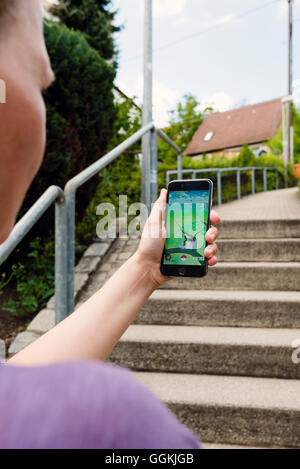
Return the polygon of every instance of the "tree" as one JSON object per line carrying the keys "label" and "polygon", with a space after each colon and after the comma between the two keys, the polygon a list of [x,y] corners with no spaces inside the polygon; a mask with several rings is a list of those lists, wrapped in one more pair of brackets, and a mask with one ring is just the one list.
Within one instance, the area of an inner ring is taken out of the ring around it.
{"label": "tree", "polygon": [[293,112],[293,116],[294,136],[294,162],[296,163],[300,163],[300,108],[295,108],[294,106]]}
{"label": "tree", "polygon": [[237,159],[237,165],[241,167],[247,167],[252,165],[255,161],[255,156],[254,154],[249,147],[247,143],[245,143]]}
{"label": "tree", "polygon": [[[195,133],[203,121],[203,114],[197,108],[199,107],[199,103],[193,95],[188,94],[183,96],[183,100],[179,102],[174,110],[170,111],[170,115],[169,126],[163,131],[184,151]],[[159,160],[165,163],[174,163],[177,157],[174,151],[164,141],[160,140],[159,143]]]}
{"label": "tree", "polygon": [[[91,164],[105,153],[112,135],[112,131],[115,115],[114,101],[112,90],[115,72],[111,66],[101,57],[97,51],[91,48],[81,33],[70,30],[64,25],[47,21],[45,25],[45,39],[52,65],[56,78],[54,83],[45,94],[45,99],[47,107],[47,146],[44,160],[39,172],[34,180],[23,206],[23,214],[51,184],[59,184],[62,188],[68,180]],[[81,216],[91,198],[97,185],[97,181],[93,179],[80,190],[80,195],[77,206],[78,212]]]}
{"label": "tree", "polygon": [[[294,163],[300,163],[300,108],[293,107],[293,119],[294,139],[293,143],[294,147]],[[273,153],[277,156],[283,154],[283,136],[282,127],[280,127],[273,138],[267,143]]]}
{"label": "tree", "polygon": [[108,10],[112,0],[59,0],[59,4],[52,6],[50,10],[52,14],[59,18],[68,27],[82,32],[89,45],[97,50],[104,59],[109,60],[113,59],[116,54],[115,43],[114,45],[113,33],[120,31],[121,27],[116,27],[113,23],[116,13]]}
{"label": "tree", "polygon": [[[129,149],[130,150],[120,156],[100,173],[100,181],[95,195],[89,205],[84,217],[77,227],[76,231],[77,237],[81,243],[90,243],[93,237],[99,218],[96,214],[96,207],[101,203],[107,202],[113,204],[117,210],[119,203],[119,195],[126,194],[128,197],[128,205],[140,201],[141,181],[141,173],[138,153],[141,151],[139,141]],[[142,113],[141,110],[136,108],[132,99],[128,99],[124,97],[115,103],[116,112],[116,117],[113,127],[113,136],[110,142],[108,150],[114,148],[136,132],[141,128]]]}

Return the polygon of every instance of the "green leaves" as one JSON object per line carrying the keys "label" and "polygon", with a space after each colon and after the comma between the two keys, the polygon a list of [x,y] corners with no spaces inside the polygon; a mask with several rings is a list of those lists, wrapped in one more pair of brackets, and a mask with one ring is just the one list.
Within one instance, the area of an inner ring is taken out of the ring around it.
{"label": "green leaves", "polygon": [[255,165],[255,161],[256,159],[254,154],[249,147],[248,144],[244,143],[242,150],[240,151],[239,156],[235,159],[235,163],[237,166],[244,167]]}
{"label": "green leaves", "polygon": [[[203,120],[203,115],[198,109],[199,103],[193,95],[188,94],[183,96],[183,99],[177,105],[175,109],[169,112],[170,118],[168,127],[163,131],[184,151]],[[158,148],[158,158],[160,162],[170,164],[176,164],[177,158],[176,152],[167,144],[163,141],[159,139]]]}
{"label": "green leaves", "polygon": [[[119,195],[124,194],[128,195],[128,204],[140,201],[141,183],[141,174],[138,156],[135,152],[140,152],[140,142],[130,148],[130,152],[122,155],[118,158],[100,173],[100,181],[94,197],[90,203],[83,219],[78,225],[76,230],[78,242],[88,243],[95,236],[96,228],[99,219],[96,215],[96,208],[98,204],[106,202],[113,203],[117,210],[119,203]],[[122,98],[115,104],[116,118],[113,127],[113,136],[109,144],[109,150],[114,148],[136,132],[141,126],[141,111],[134,104],[132,99]]]}
{"label": "green leaves", "polygon": [[[294,140],[293,142],[294,146],[294,163],[300,163],[300,109],[293,106],[293,118]],[[277,132],[273,138],[268,142],[268,145],[274,155],[278,156],[283,153],[283,137],[282,126]]]}
{"label": "green leaves", "polygon": [[[43,163],[28,192],[19,217],[23,216],[49,186],[53,184],[63,187],[67,181],[105,154],[114,131],[114,123],[116,115],[112,90],[116,69],[105,60],[113,53],[113,49],[109,52],[106,44],[113,44],[111,33],[112,28],[109,24],[110,13],[106,12],[109,1],[97,2],[73,2],[67,1],[65,7],[73,6],[82,11],[81,7],[91,8],[93,3],[99,7],[99,18],[105,16],[107,23],[101,30],[101,37],[103,41],[103,57],[101,53],[100,41],[98,51],[92,47],[83,33],[69,29],[64,25],[56,22],[46,21],[44,27],[46,43],[56,80],[45,94],[47,109],[47,145]],[[43,306],[54,291],[54,265],[53,242],[49,241],[54,226],[53,207],[43,217],[20,245],[18,253],[14,253],[13,263],[16,263],[17,267],[14,273],[0,279],[0,293],[13,280],[16,286],[16,294],[5,304],[5,309],[19,316],[25,316],[36,311]],[[93,196],[99,181],[96,177],[78,191],[77,204],[77,216],[81,219]],[[11,271],[10,259],[5,266],[7,272]],[[94,236],[95,228],[89,235]]]}
{"label": "green leaves", "polygon": [[[116,115],[112,90],[115,73],[114,69],[88,43],[82,33],[69,30],[66,26],[46,20],[44,28],[46,43],[56,78],[55,82],[45,94],[45,99],[47,107],[47,143],[45,157],[39,172],[34,180],[25,200],[21,215],[25,213],[48,187],[53,184],[63,187],[69,179],[80,172],[100,157],[105,154],[113,132],[113,126]],[[92,197],[98,182],[94,179],[81,189],[77,205],[77,215],[82,216]],[[49,218],[49,227],[53,220]],[[42,228],[38,233],[45,233]]]}
{"label": "green leaves", "polygon": [[120,27],[113,25],[114,18],[116,13],[110,10],[111,0],[60,0],[59,5],[53,5],[51,12],[70,28],[81,32],[91,47],[98,51],[104,59],[109,60],[113,58],[116,54],[116,50],[113,37],[113,33],[120,31]]}
{"label": "green leaves", "polygon": [[24,264],[13,265],[11,276],[6,280],[5,286],[14,279],[16,283],[16,299],[10,298],[6,303],[1,305],[2,309],[7,311],[18,317],[25,317],[35,312],[46,304],[48,298],[54,294],[54,245],[53,241],[49,241],[45,244],[40,238],[36,238],[30,243],[28,252]]}

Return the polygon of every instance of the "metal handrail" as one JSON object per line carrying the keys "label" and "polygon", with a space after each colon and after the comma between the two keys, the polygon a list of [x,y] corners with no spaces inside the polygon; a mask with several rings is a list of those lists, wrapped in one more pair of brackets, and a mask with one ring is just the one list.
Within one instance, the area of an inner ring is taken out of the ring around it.
{"label": "metal handrail", "polygon": [[37,201],[28,211],[23,217],[15,226],[8,239],[4,243],[0,245],[0,265],[4,262],[30,230],[47,210],[54,202],[61,203],[65,198],[62,189],[57,186],[50,186],[45,192]]}
{"label": "metal handrail", "polygon": [[59,321],[70,314],[74,309],[74,298],[75,244],[75,216],[76,194],[78,188],[80,187],[97,174],[126,150],[141,139],[145,134],[155,128],[154,122],[152,122],[142,128],[114,149],[66,183],[65,190],[67,214],[67,218],[66,222],[68,235],[61,249],[67,252],[67,273],[66,280],[67,298],[65,303],[65,298],[62,298],[57,316],[58,316],[57,321]]}
{"label": "metal handrail", "polygon": [[55,304],[56,310],[59,309],[59,303],[65,294],[64,273],[66,261],[66,254],[61,255],[61,246],[63,245],[66,234],[64,220],[66,216],[65,213],[65,196],[63,191],[60,187],[52,185],[44,193],[21,219],[18,221],[9,237],[4,243],[0,245],[0,265],[4,262],[45,212],[49,209],[52,204],[55,203],[55,280],[56,300]]}
{"label": "metal handrail", "polygon": [[[20,242],[51,205],[55,202],[55,312],[56,324],[73,312],[74,308],[74,282],[75,260],[75,215],[76,193],[77,189],[93,177],[149,132],[151,132],[153,141],[157,146],[157,134],[178,153],[178,161],[182,157],[180,148],[160,129],[155,126],[153,121],[140,129],[134,134],[97,161],[67,182],[64,192],[59,186],[50,186],[17,224],[14,228],[9,238],[0,247],[0,265],[4,262]],[[151,197],[153,202],[157,195],[157,168],[151,168]]]}
{"label": "metal handrail", "polygon": [[211,173],[217,173],[217,185],[218,201],[218,205],[222,205],[222,172],[237,172],[237,200],[241,199],[241,172],[250,171],[252,172],[251,184],[251,188],[252,194],[255,194],[255,174],[257,170],[263,170],[263,177],[264,191],[268,191],[267,184],[267,171],[276,171],[276,190],[279,186],[278,172],[279,173],[278,169],[274,167],[255,167],[241,167],[219,168],[193,169],[185,169],[179,168],[179,166],[177,170],[171,170],[167,171],[166,176],[166,181],[168,186],[172,175],[177,175],[179,179],[182,179],[184,174],[192,174],[192,179],[196,179],[196,174]]}

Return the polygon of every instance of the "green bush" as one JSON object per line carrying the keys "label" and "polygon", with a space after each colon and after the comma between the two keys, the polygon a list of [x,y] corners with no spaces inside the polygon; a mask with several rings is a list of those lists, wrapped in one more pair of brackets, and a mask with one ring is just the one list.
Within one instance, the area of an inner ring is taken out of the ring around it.
{"label": "green bush", "polygon": [[300,163],[300,108],[295,108],[294,106],[293,111],[293,117],[294,137],[294,163]]}
{"label": "green bush", "polygon": [[236,159],[234,159],[232,164],[241,167],[248,167],[254,165],[255,165],[255,161],[256,159],[254,154],[246,143],[245,143],[241,151]]}
{"label": "green bush", "polygon": [[14,315],[20,317],[25,317],[36,311],[40,308],[44,307],[49,297],[54,294],[54,243],[52,239],[46,243],[39,238],[37,238],[31,242],[23,264],[13,265],[9,280],[14,280],[15,282],[17,295],[16,299],[10,298],[6,303],[1,305],[2,309],[8,311]]}
{"label": "green bush", "polygon": [[[237,158],[230,159],[223,157],[215,157],[198,160],[188,157],[183,157],[183,169],[197,169],[220,168],[243,167],[246,162],[251,163],[252,157],[245,147],[240,160],[240,154]],[[285,187],[285,176],[286,172],[281,158],[263,154],[260,158],[255,158],[251,164],[247,164],[244,166],[263,167],[274,167],[278,172],[278,183],[281,188]],[[222,198],[223,202],[228,202],[237,198],[236,176],[236,171],[228,172],[222,174]],[[251,194],[252,190],[251,177],[252,179],[252,171],[241,172],[241,190],[242,196]],[[158,179],[160,188],[166,187],[166,171],[177,169],[177,163],[170,164],[164,163],[159,166],[159,174]],[[263,191],[263,171],[256,170],[255,181],[255,191],[259,192]],[[267,171],[268,190],[276,189],[276,172]],[[293,166],[289,165],[287,171],[287,180],[289,187],[294,184]],[[210,173],[204,173],[203,177],[209,177],[213,182],[215,187],[217,187],[217,177],[215,172]],[[215,189],[214,194],[214,203],[217,203],[217,192]],[[191,173],[183,175],[186,179],[191,177]],[[176,179],[178,175],[174,175],[171,179]],[[245,160],[245,153],[247,158]]]}

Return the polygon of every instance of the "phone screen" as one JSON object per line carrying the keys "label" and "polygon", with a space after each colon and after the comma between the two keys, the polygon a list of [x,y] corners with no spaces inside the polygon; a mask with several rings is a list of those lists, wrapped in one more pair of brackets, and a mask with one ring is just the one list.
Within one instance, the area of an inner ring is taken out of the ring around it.
{"label": "phone screen", "polygon": [[205,261],[204,251],[206,246],[205,234],[208,226],[208,218],[210,210],[210,190],[190,190],[188,191],[170,191],[169,195],[166,225],[166,242],[163,261],[163,265],[188,266],[205,266]]}

